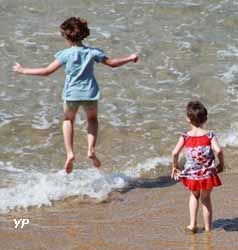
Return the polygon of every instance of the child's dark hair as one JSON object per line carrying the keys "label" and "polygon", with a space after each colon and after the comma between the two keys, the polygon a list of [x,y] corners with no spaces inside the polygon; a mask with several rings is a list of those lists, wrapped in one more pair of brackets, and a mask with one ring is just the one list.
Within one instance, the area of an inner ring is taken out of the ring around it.
{"label": "child's dark hair", "polygon": [[80,18],[75,17],[71,17],[63,22],[60,26],[60,31],[63,37],[65,37],[65,38],[73,43],[77,43],[81,41],[88,36],[89,36],[90,32],[89,27],[88,29],[87,21]]}
{"label": "child's dark hair", "polygon": [[192,101],[187,104],[187,116],[190,120],[192,125],[196,126],[197,127],[201,126],[201,125],[207,121],[207,110],[206,108],[201,102],[197,101]]}

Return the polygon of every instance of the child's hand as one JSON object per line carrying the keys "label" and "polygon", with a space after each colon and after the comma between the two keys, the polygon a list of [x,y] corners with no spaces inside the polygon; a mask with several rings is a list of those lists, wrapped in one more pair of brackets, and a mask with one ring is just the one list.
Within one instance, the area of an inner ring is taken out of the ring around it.
{"label": "child's hand", "polygon": [[136,63],[137,62],[139,58],[137,54],[131,54],[129,57],[131,61],[135,62]]}
{"label": "child's hand", "polygon": [[19,73],[23,73],[23,68],[24,70],[23,66],[18,63],[16,63],[13,67],[13,71]]}
{"label": "child's hand", "polygon": [[180,176],[181,171],[177,168],[173,167],[171,175],[171,178],[175,180],[178,180]]}
{"label": "child's hand", "polygon": [[219,163],[216,167],[217,173],[219,173],[223,172],[223,166],[220,164]]}

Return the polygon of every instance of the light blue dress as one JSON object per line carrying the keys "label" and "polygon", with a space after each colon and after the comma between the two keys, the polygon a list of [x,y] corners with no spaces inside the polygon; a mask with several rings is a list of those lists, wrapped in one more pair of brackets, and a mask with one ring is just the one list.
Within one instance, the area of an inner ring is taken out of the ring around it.
{"label": "light blue dress", "polygon": [[60,51],[55,54],[55,58],[65,67],[66,78],[62,95],[62,99],[65,101],[95,100],[98,100],[100,96],[100,92],[98,84],[94,75],[94,62],[98,63],[103,61],[106,57],[104,52],[100,49],[83,46],[74,46]]}

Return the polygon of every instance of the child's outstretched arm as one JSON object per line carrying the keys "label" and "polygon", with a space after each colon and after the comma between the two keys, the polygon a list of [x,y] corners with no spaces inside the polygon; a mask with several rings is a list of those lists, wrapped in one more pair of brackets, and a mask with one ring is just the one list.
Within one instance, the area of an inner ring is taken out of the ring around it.
{"label": "child's outstretched arm", "polygon": [[224,165],[224,161],[223,152],[220,146],[216,137],[215,135],[212,139],[211,143],[212,145],[212,147],[217,157],[219,162],[217,166],[216,165],[217,171],[217,173],[223,172]]}
{"label": "child's outstretched arm", "polygon": [[24,67],[20,64],[16,63],[13,67],[13,71],[22,74],[30,75],[47,76],[51,74],[60,68],[61,66],[60,62],[57,60],[56,60],[54,61],[46,67],[38,68],[28,68]]}
{"label": "child's outstretched arm", "polygon": [[172,153],[172,167],[171,178],[177,180],[179,177],[180,173],[179,164],[178,162],[179,154],[181,151],[184,145],[184,139],[181,135],[177,143],[177,144],[174,149]]}
{"label": "child's outstretched arm", "polygon": [[138,56],[137,54],[131,54],[131,55],[127,57],[117,58],[107,58],[102,62],[106,65],[112,67],[117,67],[121,66],[130,62],[135,62],[135,63],[137,62],[139,57]]}

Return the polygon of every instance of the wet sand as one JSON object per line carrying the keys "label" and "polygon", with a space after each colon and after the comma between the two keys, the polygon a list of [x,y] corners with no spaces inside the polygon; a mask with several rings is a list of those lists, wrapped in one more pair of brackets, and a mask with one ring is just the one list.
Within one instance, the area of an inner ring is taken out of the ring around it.
{"label": "wet sand", "polygon": [[[198,250],[233,250],[237,249],[238,227],[238,217],[237,213],[238,203],[238,188],[237,175],[223,174],[221,177],[223,182],[223,186],[215,189],[213,193],[213,208],[214,212],[213,221],[213,229],[211,233],[205,233],[202,231],[203,223],[201,209],[199,213],[199,223],[200,231],[195,235],[191,235],[184,232],[184,228],[187,224],[189,219],[188,208],[188,201],[189,193],[180,183],[176,183],[166,178],[161,178],[157,180],[141,180],[137,182],[137,187],[133,187],[125,193],[114,193],[106,202],[100,203],[96,203],[91,201],[83,204],[76,198],[72,198],[62,202],[56,202],[52,207],[36,208],[32,208],[27,211],[12,212],[1,217],[0,224],[0,249],[11,250],[101,250],[135,250],[151,250],[187,249]],[[29,225],[25,225],[23,229],[14,229],[14,219],[19,219],[21,218],[27,218],[31,221]]]}

